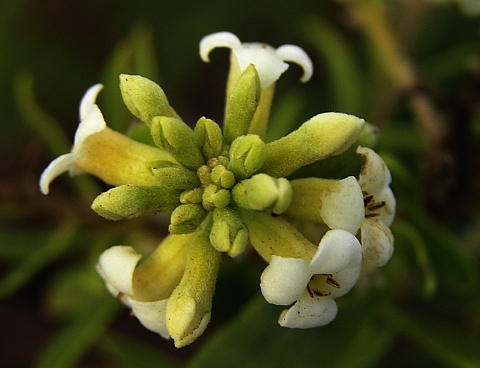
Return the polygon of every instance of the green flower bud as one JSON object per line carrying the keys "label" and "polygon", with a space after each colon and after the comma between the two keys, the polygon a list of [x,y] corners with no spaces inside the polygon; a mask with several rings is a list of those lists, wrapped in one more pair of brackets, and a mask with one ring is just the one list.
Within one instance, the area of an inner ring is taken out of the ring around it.
{"label": "green flower bud", "polygon": [[301,258],[308,262],[312,259],[317,250],[317,246],[313,244],[308,240],[293,226],[281,217],[272,217],[269,213],[254,211],[246,211],[244,210],[240,212],[241,221],[248,227],[250,242],[259,254],[268,262],[270,262],[271,256],[274,255],[286,258]]}
{"label": "green flower bud", "polygon": [[292,196],[292,192],[290,184],[288,180],[284,178],[277,179],[264,174],[258,174],[239,183],[233,188],[232,193],[234,202],[241,208],[259,211],[271,211],[279,215],[286,210],[290,204]]}
{"label": "green flower bud", "polygon": [[198,147],[195,143],[193,130],[185,123],[177,118],[158,116],[152,119],[151,131],[154,142],[159,147],[164,149],[169,152],[184,166],[188,169],[196,170],[200,166],[204,164],[204,159]]}
{"label": "green flower bud", "polygon": [[350,147],[357,139],[364,125],[364,120],[351,115],[336,113],[324,113],[315,116],[303,124],[299,129],[280,139],[266,145],[266,159],[261,171],[275,177],[285,177],[291,174],[301,167],[326,158],[330,156],[335,156],[340,154]]}
{"label": "green flower bud", "polygon": [[190,190],[182,192],[180,196],[180,202],[184,204],[191,203],[195,204],[202,203],[203,189],[199,187],[196,188],[191,190]]}
{"label": "green flower bud", "polygon": [[150,80],[141,76],[122,74],[120,77],[120,89],[125,104],[132,114],[150,126],[152,119],[156,116],[164,116],[181,119],[170,105],[164,92],[157,84]]}
{"label": "green flower bud", "polygon": [[179,284],[170,297],[167,305],[166,314],[167,326],[170,336],[174,339],[176,347],[182,347],[188,345],[201,335],[206,328],[210,320],[212,302],[219,265],[220,259],[220,254],[211,246],[207,232],[199,232],[192,241],[186,264],[185,271]]}
{"label": "green flower bud", "polygon": [[226,143],[229,144],[237,137],[247,134],[260,99],[261,89],[259,77],[257,71],[253,65],[250,65],[241,75],[235,87],[231,93],[227,98],[224,125],[224,134]]}
{"label": "green flower bud", "polygon": [[111,220],[118,220],[126,218],[134,218],[144,214],[151,214],[159,212],[167,212],[171,211],[180,204],[179,199],[180,191],[168,189],[160,186],[139,186],[127,184],[110,189],[110,190],[99,195],[93,202],[91,208],[100,215]]}
{"label": "green flower bud", "polygon": [[238,137],[234,140],[230,148],[229,155],[230,161],[227,169],[233,172],[237,179],[245,179],[249,177],[259,170],[264,163],[266,158],[265,143],[256,135],[247,135]]}
{"label": "green flower bud", "polygon": [[173,234],[184,234],[194,232],[200,225],[203,221],[207,214],[207,211],[203,208],[201,204],[182,204],[174,209],[171,215],[169,228],[169,232]]}
{"label": "green flower bud", "polygon": [[214,248],[221,252],[226,252],[233,258],[243,253],[248,242],[248,231],[235,211],[228,208],[216,208],[213,212],[213,223],[210,235],[210,241]]}
{"label": "green flower bud", "polygon": [[203,117],[198,120],[194,130],[194,134],[195,142],[200,149],[206,161],[207,160],[216,157],[220,154],[223,146],[223,138],[221,128],[213,120]]}
{"label": "green flower bud", "polygon": [[211,178],[212,182],[224,188],[228,189],[234,186],[236,180],[234,174],[230,171],[226,169],[224,165],[218,165],[213,168],[211,172]]}
{"label": "green flower bud", "polygon": [[231,196],[229,190],[218,188],[215,184],[210,184],[204,189],[203,194],[203,206],[206,210],[210,211],[216,208],[221,208],[225,207],[230,204]]}
{"label": "green flower bud", "polygon": [[168,161],[162,160],[160,161],[154,161],[147,164],[153,174],[158,181],[160,185],[170,189],[192,189],[200,185],[200,182],[196,173],[182,166]]}

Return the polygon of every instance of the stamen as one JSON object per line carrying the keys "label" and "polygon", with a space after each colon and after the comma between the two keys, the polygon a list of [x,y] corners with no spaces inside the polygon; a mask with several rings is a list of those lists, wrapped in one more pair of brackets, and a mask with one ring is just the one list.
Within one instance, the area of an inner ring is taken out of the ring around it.
{"label": "stamen", "polygon": [[307,291],[312,299],[313,297],[314,299],[315,294],[314,292],[309,285],[308,283],[307,286]]}
{"label": "stamen", "polygon": [[364,207],[368,207],[366,206],[372,201],[373,197],[373,195],[365,194],[364,193],[364,197],[363,199],[364,203]]}
{"label": "stamen", "polygon": [[366,215],[365,213],[365,218],[372,218],[380,216],[380,214],[376,213],[367,213]]}
{"label": "stamen", "polygon": [[369,207],[368,205],[368,210],[373,211],[378,209],[384,207],[386,203],[384,202],[386,201],[382,201],[377,203],[372,203]]}
{"label": "stamen", "polygon": [[331,292],[325,291],[314,291],[315,296],[326,297],[331,295]]}
{"label": "stamen", "polygon": [[117,300],[121,300],[121,299],[124,295],[124,293],[120,292],[119,292],[116,297]]}
{"label": "stamen", "polygon": [[338,289],[342,288],[341,287],[339,283],[331,277],[327,277],[326,281],[327,283],[328,284]]}

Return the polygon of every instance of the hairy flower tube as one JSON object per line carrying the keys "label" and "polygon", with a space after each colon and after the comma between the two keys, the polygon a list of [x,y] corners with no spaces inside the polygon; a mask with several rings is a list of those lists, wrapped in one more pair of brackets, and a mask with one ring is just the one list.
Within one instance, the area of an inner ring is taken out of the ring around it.
{"label": "hairy flower tube", "polygon": [[[207,117],[200,117],[192,129],[173,109],[160,85],[140,76],[120,75],[120,88],[124,102],[132,114],[149,128],[154,145],[141,143],[108,128],[94,100],[102,87],[96,85],[86,93],[80,108],[80,123],[71,152],[53,161],[42,174],[39,187],[47,195],[50,182],[65,171],[91,173],[114,187],[93,200],[92,209],[109,220],[119,220],[163,212],[170,213],[169,234],[145,260],[131,246],[119,245],[103,251],[96,267],[111,293],[129,307],[144,326],[166,338],[173,338],[176,347],[188,345],[201,335],[209,323],[217,275],[222,256],[237,257],[251,245],[268,264],[261,278],[261,291],[269,303],[290,306],[280,317],[280,325],[293,328],[306,328],[325,325],[335,318],[337,312],[336,299],[354,287],[364,263],[379,267],[389,259],[393,250],[393,239],[389,227],[393,219],[395,200],[389,187],[391,175],[380,157],[372,149],[359,147],[360,134],[366,132],[364,119],[341,113],[323,113],[313,116],[296,130],[276,141],[265,143],[262,138],[267,127],[275,83],[288,67],[287,61],[295,62],[303,68],[302,82],[308,80],[312,73],[312,63],[303,50],[296,46],[285,45],[275,49],[262,43],[244,44],[232,33],[222,32],[204,37],[200,43],[200,55],[206,62],[211,51],[219,47],[228,47],[231,53],[223,127]],[[320,178],[313,173],[293,180],[289,177],[308,165],[335,157],[341,159],[353,149],[363,156],[364,164],[356,175],[342,179]],[[323,224],[328,228],[318,245],[313,243],[291,221],[292,217],[300,222],[311,221]]]}

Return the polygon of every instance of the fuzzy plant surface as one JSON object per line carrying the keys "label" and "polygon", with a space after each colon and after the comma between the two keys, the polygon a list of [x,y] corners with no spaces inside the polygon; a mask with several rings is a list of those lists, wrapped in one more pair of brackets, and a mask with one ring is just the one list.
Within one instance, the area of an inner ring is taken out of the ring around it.
{"label": "fuzzy plant surface", "polygon": [[[312,328],[330,323],[337,315],[337,299],[350,291],[362,275],[386,264],[393,253],[393,236],[390,229],[395,213],[395,198],[390,187],[390,172],[382,158],[372,149],[376,130],[362,119],[352,115],[334,112],[321,113],[314,116],[288,135],[268,143],[264,142],[276,82],[289,66],[287,62],[297,63],[303,69],[302,82],[309,81],[313,71],[312,62],[302,48],[292,45],[283,45],[276,49],[263,43],[242,43],[233,33],[221,32],[203,37],[199,49],[201,58],[208,63],[212,49],[223,47],[231,50],[224,119],[221,125],[206,117],[200,117],[193,128],[174,111],[161,87],[151,80],[135,75],[120,75],[120,87],[124,102],[132,114],[143,123],[142,128],[154,145],[135,140],[108,127],[95,99],[103,87],[96,84],[85,93],[79,108],[80,121],[71,152],[54,159],[40,178],[40,190],[48,195],[50,183],[63,172],[92,174],[113,187],[93,200],[92,209],[102,216],[113,221],[160,213],[170,213],[169,233],[149,257],[141,261],[142,256],[132,246],[118,245],[105,250],[99,258],[97,269],[110,292],[127,306],[144,326],[166,338],[173,338],[176,347],[186,346],[198,338],[209,324],[219,265],[223,257],[237,257],[251,247],[268,263],[260,279],[261,292],[268,303],[286,306],[278,321],[281,326],[292,328]],[[302,224],[319,223],[318,243],[304,235]],[[355,170],[341,178],[335,167],[353,166]],[[316,172],[319,163],[331,169]]]}

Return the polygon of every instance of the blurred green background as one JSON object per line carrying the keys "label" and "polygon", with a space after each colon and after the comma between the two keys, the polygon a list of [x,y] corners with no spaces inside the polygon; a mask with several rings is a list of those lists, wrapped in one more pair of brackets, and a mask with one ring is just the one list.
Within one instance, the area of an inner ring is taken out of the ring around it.
{"label": "blurred green background", "polygon": [[[321,367],[480,367],[480,298],[478,276],[480,241],[480,15],[468,14],[459,5],[478,1],[430,2],[422,0],[276,1],[113,1],[3,0],[0,7],[0,104],[3,121],[0,125],[0,269],[0,367]],[[78,121],[78,104],[86,88],[101,81],[106,86],[98,102],[110,127],[126,132],[132,119],[122,102],[118,87],[118,73],[141,74],[159,83],[180,115],[191,124],[204,115],[221,122],[228,61],[227,50],[213,51],[210,64],[204,64],[198,56],[198,41],[206,34],[225,30],[236,33],[242,41],[263,41],[276,47],[288,43],[302,46],[314,61],[314,77],[305,85],[299,84],[300,68],[294,65],[278,82],[268,139],[276,139],[319,112],[337,111],[355,114],[382,128],[378,149],[390,167],[399,210],[392,229],[396,240],[394,258],[373,277],[360,283],[351,294],[339,300],[339,317],[328,326],[308,331],[281,329],[276,322],[281,309],[266,303],[260,296],[259,277],[265,265],[254,254],[222,263],[211,324],[204,335],[192,345],[177,351],[172,343],[144,329],[119,302],[109,296],[94,267],[101,251],[114,244],[131,244],[147,254],[165,234],[165,219],[161,216],[113,223],[98,217],[89,207],[92,199],[107,187],[91,178],[63,176],[53,184],[49,197],[38,192],[38,176],[53,158],[69,150]]]}

